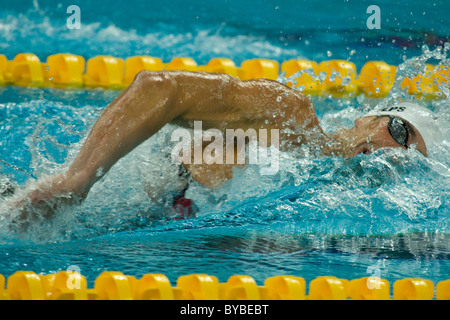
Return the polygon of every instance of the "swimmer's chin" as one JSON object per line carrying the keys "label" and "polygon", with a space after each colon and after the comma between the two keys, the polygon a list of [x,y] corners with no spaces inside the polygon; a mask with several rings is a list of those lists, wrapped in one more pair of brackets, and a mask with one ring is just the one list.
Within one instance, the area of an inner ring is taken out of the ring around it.
{"label": "swimmer's chin", "polygon": [[372,154],[372,150],[371,149],[367,147],[364,147],[355,151],[353,156],[351,157],[354,157],[360,154],[362,154],[367,155]]}

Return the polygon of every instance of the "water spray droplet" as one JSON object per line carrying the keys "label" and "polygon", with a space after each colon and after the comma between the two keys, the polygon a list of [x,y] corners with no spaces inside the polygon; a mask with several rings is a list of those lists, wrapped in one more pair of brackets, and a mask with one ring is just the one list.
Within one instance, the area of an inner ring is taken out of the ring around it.
{"label": "water spray droplet", "polygon": [[342,78],[342,85],[347,85],[351,82],[351,78],[348,76],[346,76]]}

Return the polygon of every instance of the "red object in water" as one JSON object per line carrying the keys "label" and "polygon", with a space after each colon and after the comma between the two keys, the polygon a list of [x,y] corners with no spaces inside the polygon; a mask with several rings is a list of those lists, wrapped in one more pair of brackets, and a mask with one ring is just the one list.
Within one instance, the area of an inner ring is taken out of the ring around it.
{"label": "red object in water", "polygon": [[196,212],[198,211],[194,204],[193,200],[189,199],[185,197],[185,193],[183,192],[182,196],[177,197],[174,199],[174,203],[172,207],[172,210],[178,215],[173,219],[177,220],[186,219],[195,217]]}

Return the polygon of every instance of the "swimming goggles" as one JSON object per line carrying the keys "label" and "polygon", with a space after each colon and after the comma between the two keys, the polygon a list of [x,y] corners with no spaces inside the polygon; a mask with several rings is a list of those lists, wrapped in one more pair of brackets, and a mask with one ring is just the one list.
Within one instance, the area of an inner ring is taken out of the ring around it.
{"label": "swimming goggles", "polygon": [[389,116],[390,121],[389,121],[388,125],[388,129],[393,139],[399,144],[405,147],[406,148],[408,148],[407,143],[406,145],[409,135],[409,133],[408,128],[404,121],[398,118],[399,117]]}

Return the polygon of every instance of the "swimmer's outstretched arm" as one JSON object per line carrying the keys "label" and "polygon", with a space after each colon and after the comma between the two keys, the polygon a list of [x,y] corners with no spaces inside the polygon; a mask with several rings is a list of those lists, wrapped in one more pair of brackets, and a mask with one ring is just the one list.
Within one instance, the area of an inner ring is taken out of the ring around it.
{"label": "swimmer's outstretched arm", "polygon": [[[280,126],[288,120],[307,127],[319,126],[312,102],[304,95],[277,82],[268,80],[255,80],[243,81],[224,74],[195,73],[178,71],[166,72],[155,72],[143,71],[138,74],[132,84],[113,101],[104,111],[92,128],[73,163],[65,173],[54,176],[38,184],[28,195],[31,204],[48,203],[53,198],[63,194],[70,196],[64,198],[67,202],[85,198],[91,188],[99,178],[98,171],[106,173],[118,160],[154,134],[166,124],[177,119],[231,122],[257,124],[269,120],[273,126]],[[276,117],[272,116],[274,112],[279,112]]]}

